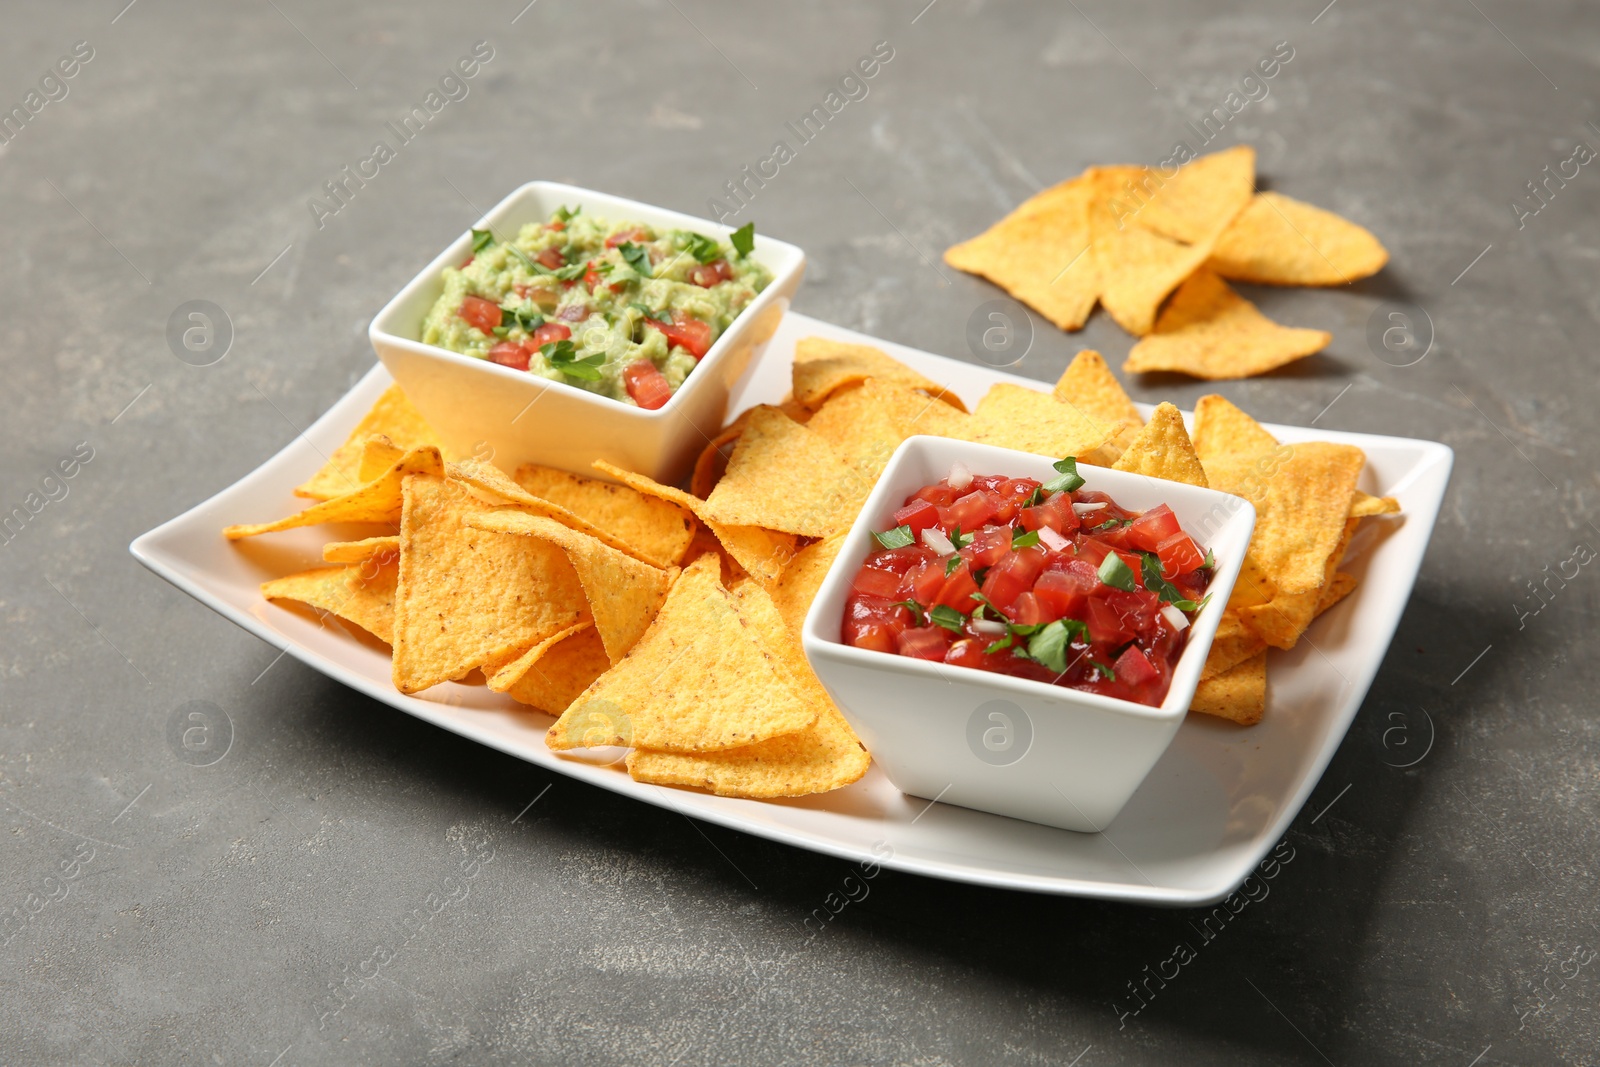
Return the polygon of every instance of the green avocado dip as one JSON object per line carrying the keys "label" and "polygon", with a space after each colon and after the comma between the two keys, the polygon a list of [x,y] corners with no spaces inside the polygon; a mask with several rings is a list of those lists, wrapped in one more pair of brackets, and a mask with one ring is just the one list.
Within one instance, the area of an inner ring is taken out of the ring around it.
{"label": "green avocado dip", "polygon": [[660,230],[637,222],[612,222],[562,207],[545,223],[529,223],[509,242],[486,230],[473,230],[473,255],[459,267],[443,270],[444,289],[423,323],[421,341],[578,387],[633,405],[653,409],[666,403],[728,326],[773,279],[768,269],[750,258],[755,228],[749,223],[723,242],[686,230]]}

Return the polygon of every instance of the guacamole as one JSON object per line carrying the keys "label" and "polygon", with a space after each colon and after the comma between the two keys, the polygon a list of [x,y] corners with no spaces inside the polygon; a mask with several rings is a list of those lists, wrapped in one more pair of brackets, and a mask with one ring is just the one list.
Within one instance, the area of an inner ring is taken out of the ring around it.
{"label": "guacamole", "polygon": [[659,230],[637,222],[612,222],[562,207],[547,222],[526,224],[514,238],[474,229],[473,255],[459,267],[443,270],[444,289],[423,323],[421,341],[582,388],[637,407],[658,408],[666,403],[728,326],[773,279],[767,268],[750,258],[754,225],[746,225],[724,242],[686,230]]}

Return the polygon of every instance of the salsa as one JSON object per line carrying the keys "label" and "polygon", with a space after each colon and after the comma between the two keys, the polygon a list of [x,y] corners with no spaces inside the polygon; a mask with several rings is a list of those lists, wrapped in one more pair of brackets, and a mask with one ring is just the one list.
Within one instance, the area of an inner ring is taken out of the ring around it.
{"label": "salsa", "polygon": [[726,242],[686,230],[661,230],[633,221],[612,222],[562,207],[543,223],[530,223],[505,242],[488,230],[473,230],[473,253],[462,265],[443,270],[443,290],[423,323],[421,341],[605,395],[624,403],[655,410],[666,403],[729,325],[772,280],[771,271],[750,257],[754,239],[753,224],[734,232]]}
{"label": "salsa", "polygon": [[1049,481],[974,474],[958,463],[947,477],[908,496],[854,578],[842,622],[842,641],[856,647],[1023,677],[1155,706],[1165,698],[1192,619],[1205,602],[1213,564],[1165,504],[1141,513],[1123,508],[1103,492],[1084,489],[1073,458],[1054,464],[1060,476]]}

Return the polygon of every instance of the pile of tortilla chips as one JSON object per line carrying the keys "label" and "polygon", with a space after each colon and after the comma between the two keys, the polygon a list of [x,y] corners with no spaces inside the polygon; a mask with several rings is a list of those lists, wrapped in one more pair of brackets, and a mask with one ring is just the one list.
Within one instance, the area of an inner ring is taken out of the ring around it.
{"label": "pile of tortilla chips", "polygon": [[408,695],[447,681],[476,681],[557,719],[545,736],[552,750],[626,745],[628,770],[636,780],[744,797],[794,796],[840,788],[865,774],[870,757],[810,669],[799,642],[800,624],[869,491],[898,444],[915,433],[981,442],[1222,489],[1249,498],[1259,512],[1257,531],[1193,708],[1245,724],[1259,720],[1264,706],[1266,648],[1289,648],[1314,616],[1348,592],[1354,582],[1336,569],[1359,517],[1396,508],[1354,489],[1364,459],[1357,449],[1322,443],[1284,447],[1220,396],[1200,401],[1193,443],[1176,408],[1164,403],[1146,423],[1097,353],[1082,351],[1051,392],[996,383],[970,413],[953,393],[874,348],[808,337],[797,345],[791,399],[746,410],[704,448],[687,491],[599,461],[596,476],[527,465],[509,474],[483,461],[446,459],[436,437],[396,386],[389,389],[322,470],[296,492],[318,502],[276,522],[228,527],[230,540],[315,524],[353,524],[367,536],[327,543],[323,567],[265,582],[262,594],[271,601],[296,601],[360,628],[391,647],[393,684]]}
{"label": "pile of tortilla chips", "polygon": [[1387,252],[1370,232],[1338,216],[1274,192],[1255,192],[1255,152],[1248,146],[1239,146],[1189,160],[1172,174],[1142,166],[1091,167],[1082,174],[1032,197],[987,231],[946,251],[944,259],[956,268],[986,277],[1066,331],[1081,329],[1097,302],[1122,328],[1139,337],[1122,369],[1126,371],[1175,371],[1206,379],[1232,379],[1264,373],[1321,350],[1332,338],[1325,331],[1287,328],[1272,322],[1230,288],[1225,279],[1266,285],[1330,287],[1375,274],[1387,261]]}

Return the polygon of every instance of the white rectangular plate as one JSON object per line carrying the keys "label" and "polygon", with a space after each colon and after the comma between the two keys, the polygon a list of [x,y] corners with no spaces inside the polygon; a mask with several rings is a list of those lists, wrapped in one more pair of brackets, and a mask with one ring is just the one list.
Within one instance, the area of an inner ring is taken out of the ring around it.
{"label": "white rectangular plate", "polygon": [[[522,759],[642,801],[788,844],[923,875],[1013,889],[1175,906],[1212,903],[1236,887],[1275,843],[1302,806],[1350,725],[1382,661],[1416,578],[1449,477],[1453,452],[1442,443],[1271,425],[1266,428],[1283,441],[1328,440],[1360,446],[1369,458],[1361,488],[1399,498],[1403,515],[1365,523],[1346,568],[1361,580],[1355,592],[1316,622],[1294,650],[1272,653],[1267,712],[1263,723],[1248,729],[1192,715],[1121,814],[1103,834],[1080,834],[904,796],[875,769],[852,787],[819,796],[779,801],[739,800],[633,782],[619,763],[559,757],[542,740],[550,720],[480,686],[449,683],[408,698],[391,687],[389,657],[381,646],[260,599],[260,582],[320,564],[328,528],[300,529],[234,544],[219,533],[230,523],[268,520],[305,506],[291,491],[322,464],[392,379],[378,365],[305,433],[240,482],[134,541],[131,550],[150,569],[234,622],[328,676],[402,711]],[[788,391],[794,344],[801,337],[820,336],[877,346],[960,395],[970,408],[999,380],[1047,390],[1046,384],[900,346],[791,313],[734,391],[729,411],[781,400]]]}

